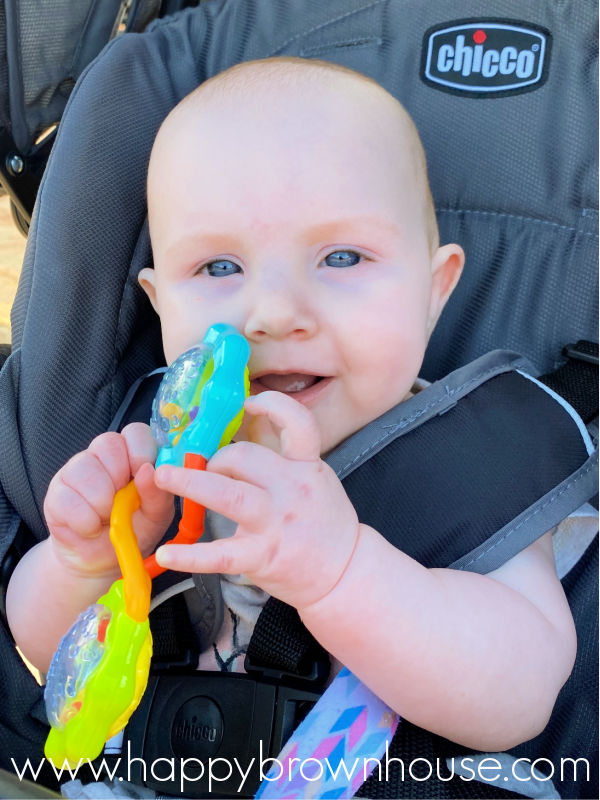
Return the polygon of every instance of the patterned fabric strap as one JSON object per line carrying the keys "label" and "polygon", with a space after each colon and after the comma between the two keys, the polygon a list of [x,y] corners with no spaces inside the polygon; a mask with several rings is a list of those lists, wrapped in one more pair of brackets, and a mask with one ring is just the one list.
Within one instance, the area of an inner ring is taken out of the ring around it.
{"label": "patterned fabric strap", "polygon": [[347,668],[342,668],[338,675],[288,741],[262,782],[256,795],[257,800],[291,800],[297,798],[328,800],[352,797],[377,765],[397,729],[399,717],[363,684]]}

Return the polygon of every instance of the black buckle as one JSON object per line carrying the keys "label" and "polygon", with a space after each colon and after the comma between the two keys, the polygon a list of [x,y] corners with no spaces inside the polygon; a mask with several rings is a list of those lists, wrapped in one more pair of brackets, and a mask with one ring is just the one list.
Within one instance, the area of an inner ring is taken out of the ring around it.
{"label": "black buckle", "polygon": [[144,697],[126,729],[119,767],[119,774],[127,780],[150,787],[160,794],[193,797],[253,797],[263,776],[271,765],[270,758],[276,758],[290,735],[321,695],[321,691],[303,681],[278,681],[265,677],[203,671],[170,673],[151,674]]}
{"label": "black buckle", "polygon": [[299,672],[293,672],[280,668],[261,665],[253,661],[249,654],[246,654],[244,664],[245,671],[249,674],[279,682],[279,681],[290,682],[293,684],[308,684],[314,687],[323,686],[329,675],[331,666],[329,659],[325,660],[311,659],[309,665],[302,664],[303,671]]}
{"label": "black buckle", "polygon": [[[592,364],[597,366],[599,365],[598,348],[597,344],[583,340],[581,340],[576,343],[567,345],[563,348],[562,352],[567,358]],[[589,352],[581,347],[586,345],[596,349],[595,354]]]}

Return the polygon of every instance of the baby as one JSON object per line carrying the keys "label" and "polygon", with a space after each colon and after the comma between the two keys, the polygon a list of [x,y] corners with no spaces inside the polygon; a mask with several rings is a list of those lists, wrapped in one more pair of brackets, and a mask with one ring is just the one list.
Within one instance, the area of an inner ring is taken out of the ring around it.
{"label": "baby", "polygon": [[544,728],[559,691],[572,669],[576,646],[572,618],[555,571],[549,533],[489,575],[421,566],[360,521],[337,476],[320,458],[353,433],[410,396],[431,333],[462,271],[464,254],[456,243],[440,246],[422,146],[412,121],[399,103],[373,81],[339,66],[296,59],[273,59],[239,65],[204,83],[173,110],[159,130],[149,166],[148,205],[155,268],[141,270],[140,282],[161,319],[164,352],[168,363],[200,340],[211,323],[228,322],[242,332],[250,344],[251,396],[237,441],[214,455],[204,473],[164,466],[154,472],[156,448],[147,426],[139,423],[97,437],[85,451],[74,456],[50,482],[44,508],[50,536],[21,560],[10,582],[6,606],[13,636],[27,658],[45,672],[60,638],[80,611],[99,597],[119,573],[107,532],[114,493],[134,476],[142,501],[134,522],[142,551],[148,555],[161,539],[173,516],[173,495],[187,496],[238,523],[234,537],[184,546],[162,546],[157,553],[157,562],[174,570],[245,575],[255,585],[295,607],[317,640],[405,719],[470,748],[499,752],[531,738]]}

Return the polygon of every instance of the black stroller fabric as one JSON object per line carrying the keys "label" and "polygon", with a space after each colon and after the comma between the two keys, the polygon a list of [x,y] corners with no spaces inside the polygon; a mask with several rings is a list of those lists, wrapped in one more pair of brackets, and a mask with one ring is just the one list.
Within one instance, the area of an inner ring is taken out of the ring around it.
{"label": "black stroller fabric", "polygon": [[4,67],[6,71],[0,84],[0,109],[6,110],[0,117],[0,125],[10,129],[17,151],[24,155],[30,151],[38,135],[45,129],[59,121],[76,80],[86,66],[109,40],[121,0],[106,0],[102,3],[86,0],[75,3],[70,0],[55,0],[51,3],[32,0],[6,0],[3,5],[0,42],[5,56]]}
{"label": "black stroller fabric", "polygon": [[[145,205],[145,177],[150,149],[158,126],[177,101],[210,76],[239,61],[285,54],[330,60],[371,75],[404,103],[420,130],[426,150],[442,241],[458,241],[467,253],[466,271],[432,338],[422,374],[431,381],[497,346],[522,352],[543,373],[558,367],[564,344],[597,337],[597,73],[596,10],[592,2],[535,0],[525,5],[514,0],[449,0],[442,4],[408,0],[210,0],[151,26],[145,33],[119,36],[84,72],[71,95],[39,193],[12,319],[13,352],[0,373],[0,484],[0,562],[24,525],[35,542],[47,536],[41,508],[49,479],[63,463],[109,425],[131,383],[163,362],[157,319],[135,279],[141,268],[152,264]],[[431,28],[466,20],[505,20],[541,28],[549,35],[545,82],[526,92],[485,97],[443,91],[422,78],[422,65]],[[0,639],[0,766],[11,769],[10,756],[39,758],[44,730],[39,688],[26,672],[4,627]],[[595,709],[595,661],[584,647],[570,685],[578,684],[540,745],[573,757],[585,756]],[[581,636],[586,642],[593,620],[589,594],[596,581],[589,552],[580,568],[571,595]],[[597,797],[596,784],[564,780],[560,793],[575,797]]]}
{"label": "black stroller fabric", "polygon": [[54,139],[55,129],[60,120],[73,87],[86,66],[94,59],[110,39],[126,30],[142,31],[151,20],[197,4],[197,0],[57,0],[5,0],[0,6],[0,191],[9,193],[14,220],[23,233],[27,233],[38,188]]}

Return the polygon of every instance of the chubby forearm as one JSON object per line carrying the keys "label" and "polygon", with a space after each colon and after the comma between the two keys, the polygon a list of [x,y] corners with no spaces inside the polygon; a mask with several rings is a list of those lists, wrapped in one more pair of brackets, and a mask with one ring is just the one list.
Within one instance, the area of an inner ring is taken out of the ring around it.
{"label": "chubby forearm", "polygon": [[55,555],[52,541],[48,539],[35,546],[19,562],[9,582],[6,600],[7,616],[12,635],[24,656],[43,673],[47,672],[51,660],[61,638],[75,620],[79,613],[92,604],[106,591],[118,573],[97,577],[86,575],[67,568]]}
{"label": "chubby forearm", "polygon": [[[502,750],[533,737],[544,727],[559,690],[573,667],[575,636],[567,609],[560,607],[558,616],[563,622],[556,627],[534,603],[517,590],[490,577],[452,570],[428,570],[389,544],[374,530],[362,524],[355,552],[339,583],[326,597],[299,612],[305,624],[318,640],[399,714],[415,724],[463,745],[482,750]],[[548,607],[561,606],[564,595],[553,593]]]}

